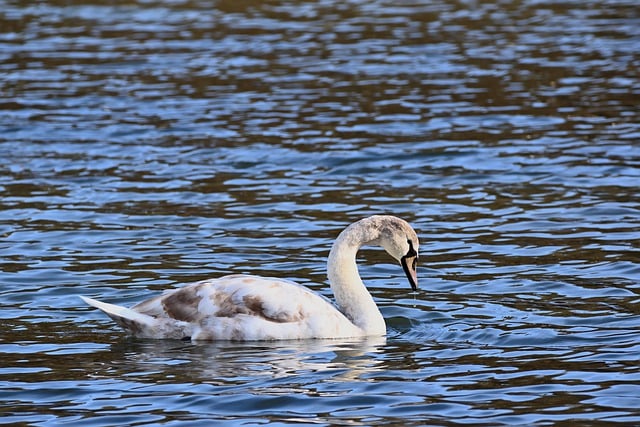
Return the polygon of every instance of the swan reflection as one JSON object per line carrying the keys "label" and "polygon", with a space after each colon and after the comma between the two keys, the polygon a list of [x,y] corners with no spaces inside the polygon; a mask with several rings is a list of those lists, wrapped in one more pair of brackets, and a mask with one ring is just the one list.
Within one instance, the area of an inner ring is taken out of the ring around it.
{"label": "swan reflection", "polygon": [[317,374],[336,380],[350,381],[364,379],[365,375],[377,372],[384,368],[384,362],[377,356],[382,352],[386,342],[386,337],[368,337],[345,340],[311,340],[243,343],[229,342],[185,343],[167,340],[145,340],[127,339],[112,345],[110,353],[112,357],[120,357],[120,374],[161,382],[204,383],[219,385],[239,385],[260,380],[272,380],[307,374],[316,376],[317,382]]}

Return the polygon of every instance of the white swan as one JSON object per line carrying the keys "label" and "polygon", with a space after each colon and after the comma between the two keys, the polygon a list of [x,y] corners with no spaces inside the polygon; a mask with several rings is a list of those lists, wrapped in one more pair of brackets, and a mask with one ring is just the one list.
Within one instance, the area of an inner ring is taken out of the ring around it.
{"label": "white swan", "polygon": [[232,275],[198,282],[173,290],[139,303],[130,309],[81,296],[86,303],[101,310],[131,334],[137,337],[202,340],[235,340],[239,341],[320,338],[343,338],[385,335],[386,329],[385,322],[373,299],[360,278],[356,263],[356,254],[360,247],[367,244],[382,246],[391,256],[400,262],[413,290],[417,290],[416,265],[419,245],[416,233],[408,223],[394,216],[375,215],[355,222],[342,231],[332,246],[328,259],[328,276],[337,307],[322,296],[298,284],[287,280],[246,275]]}

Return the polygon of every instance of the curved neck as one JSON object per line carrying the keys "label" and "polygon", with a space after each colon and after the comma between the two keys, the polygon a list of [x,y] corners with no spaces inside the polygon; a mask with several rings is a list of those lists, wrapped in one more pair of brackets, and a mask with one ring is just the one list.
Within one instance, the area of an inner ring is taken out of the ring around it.
{"label": "curved neck", "polygon": [[330,285],[335,297],[336,303],[341,312],[367,335],[384,335],[386,331],[386,325],[384,319],[371,295],[361,280],[356,263],[356,255],[361,246],[379,239],[379,232],[374,228],[366,226],[363,221],[359,221],[346,228],[338,237],[334,243],[329,255],[327,268]]}

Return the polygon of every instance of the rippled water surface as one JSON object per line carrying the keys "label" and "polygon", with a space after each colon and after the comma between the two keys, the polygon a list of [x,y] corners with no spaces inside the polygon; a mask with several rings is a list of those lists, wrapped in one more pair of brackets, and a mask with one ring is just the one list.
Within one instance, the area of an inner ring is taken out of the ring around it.
{"label": "rippled water surface", "polygon": [[[2,424],[103,426],[124,425],[509,425],[640,424],[640,8],[635,0],[396,1],[155,1],[0,1],[0,415]],[[271,275],[294,279],[326,294],[325,259],[334,237],[350,222],[373,213],[391,213],[411,221],[421,237],[420,292],[410,293],[401,269],[379,249],[362,252],[360,271],[388,321],[387,340],[197,344],[129,339],[102,314],[81,304],[80,293],[127,306],[178,284],[235,272]]]}

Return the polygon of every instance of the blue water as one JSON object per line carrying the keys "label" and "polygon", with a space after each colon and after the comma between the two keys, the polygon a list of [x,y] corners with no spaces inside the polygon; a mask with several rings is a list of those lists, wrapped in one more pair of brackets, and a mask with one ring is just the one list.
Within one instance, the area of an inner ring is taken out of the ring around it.
{"label": "blue water", "polygon": [[[0,424],[45,426],[182,425],[570,425],[640,424],[640,200],[640,55],[640,10],[634,1],[543,2],[263,2],[141,1],[122,4],[96,2],[0,2]],[[332,241],[347,224],[377,212],[397,215],[411,222],[421,238],[420,291],[411,293],[401,270],[381,249],[361,252],[360,272],[388,322],[387,339],[269,343],[192,343],[130,339],[102,314],[80,303],[80,294],[127,306],[183,283],[239,272],[282,277],[298,281],[329,297],[324,264]]]}

